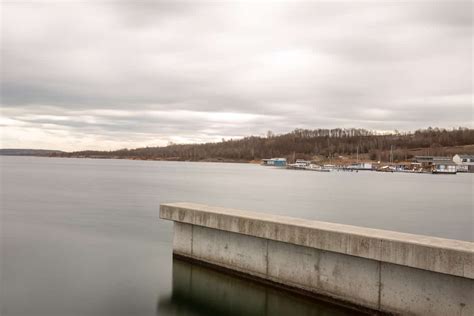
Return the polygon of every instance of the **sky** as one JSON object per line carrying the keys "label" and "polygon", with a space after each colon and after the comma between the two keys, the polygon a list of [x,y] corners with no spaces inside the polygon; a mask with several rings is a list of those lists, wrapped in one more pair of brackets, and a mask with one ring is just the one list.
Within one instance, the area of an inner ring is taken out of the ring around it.
{"label": "sky", "polygon": [[268,130],[284,134],[296,128],[363,128],[380,131],[400,130],[405,131],[434,126],[449,128],[460,126],[473,128],[472,77],[473,10],[471,1],[325,1],[242,1],[187,2],[167,1],[1,1],[1,77],[0,148],[44,148],[70,151],[89,149],[109,150],[181,143],[209,142],[252,135],[265,135]]}

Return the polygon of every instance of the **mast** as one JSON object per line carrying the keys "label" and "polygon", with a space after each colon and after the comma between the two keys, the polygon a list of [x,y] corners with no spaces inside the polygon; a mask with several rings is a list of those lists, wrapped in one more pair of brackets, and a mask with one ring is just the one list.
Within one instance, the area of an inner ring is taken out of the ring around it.
{"label": "mast", "polygon": [[358,164],[359,162],[359,145],[358,143],[357,149],[357,153],[356,158]]}
{"label": "mast", "polygon": [[391,145],[390,150],[390,163],[393,163],[393,145]]}

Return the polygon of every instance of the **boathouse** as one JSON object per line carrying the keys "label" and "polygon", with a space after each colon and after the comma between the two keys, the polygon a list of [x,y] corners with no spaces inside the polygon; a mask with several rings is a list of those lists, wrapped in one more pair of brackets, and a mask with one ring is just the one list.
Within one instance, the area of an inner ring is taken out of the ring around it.
{"label": "boathouse", "polygon": [[285,167],[287,163],[286,160],[286,158],[272,158],[270,159],[262,159],[262,165],[266,166],[270,166]]}
{"label": "boathouse", "polygon": [[423,168],[430,167],[432,167],[436,164],[447,163],[447,164],[452,162],[452,159],[448,157],[436,156],[415,156],[413,160],[416,163],[420,163]]}

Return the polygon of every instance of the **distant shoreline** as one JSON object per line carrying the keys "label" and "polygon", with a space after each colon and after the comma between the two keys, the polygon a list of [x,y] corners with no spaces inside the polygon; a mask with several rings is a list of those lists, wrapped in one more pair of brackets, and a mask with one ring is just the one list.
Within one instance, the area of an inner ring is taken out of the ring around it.
{"label": "distant shoreline", "polygon": [[145,161],[152,161],[175,162],[193,162],[216,163],[230,163],[251,164],[260,164],[260,160],[249,161],[237,160],[215,159],[193,160],[171,159],[143,159],[133,158],[111,157],[103,157],[69,156],[59,156],[37,155],[15,154],[0,154],[0,157],[25,157],[48,158],[52,158],[75,159],[86,159],[109,160],[122,160]]}
{"label": "distant shoreline", "polygon": [[0,149],[0,155],[41,156],[80,158],[113,159],[164,161],[184,161],[207,162],[240,163],[259,163],[262,159],[275,158],[285,158],[290,164],[299,159],[313,162],[317,164],[336,164],[343,165],[362,162],[383,163],[395,163],[408,162],[417,156],[448,156],[452,157],[458,154],[474,155],[474,129],[461,128],[449,130],[436,128],[429,128],[408,133],[378,134],[372,131],[361,129],[342,129],[320,129],[310,130],[296,129],[289,133],[276,135],[269,133],[267,137],[251,136],[240,139],[232,139],[214,143],[188,144],[170,144],[164,147],[146,147],[105,151],[101,150],[62,151],[57,150],[18,148]]}

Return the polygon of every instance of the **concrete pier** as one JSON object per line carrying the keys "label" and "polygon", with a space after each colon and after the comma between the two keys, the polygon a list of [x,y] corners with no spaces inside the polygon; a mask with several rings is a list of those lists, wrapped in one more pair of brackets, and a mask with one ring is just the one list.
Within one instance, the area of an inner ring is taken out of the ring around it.
{"label": "concrete pier", "polygon": [[374,310],[396,314],[421,315],[474,315],[474,244],[470,242],[453,240],[302,219],[188,203],[161,204],[159,218],[174,221],[173,251],[178,255],[215,265],[286,286],[303,290]]}

